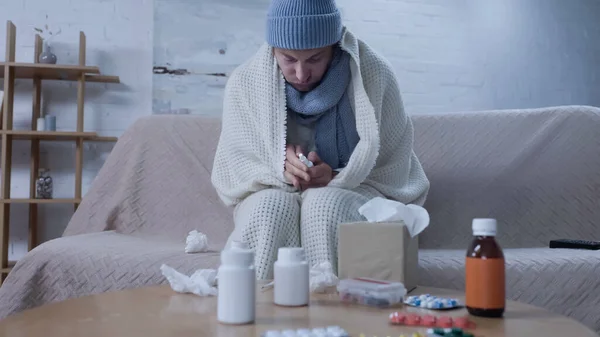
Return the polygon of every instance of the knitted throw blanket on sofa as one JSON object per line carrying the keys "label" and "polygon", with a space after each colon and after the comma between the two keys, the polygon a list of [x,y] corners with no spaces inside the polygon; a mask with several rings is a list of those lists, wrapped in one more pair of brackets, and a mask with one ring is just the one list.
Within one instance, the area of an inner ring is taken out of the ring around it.
{"label": "knitted throw blanket on sofa", "polygon": [[[423,204],[429,189],[429,182],[413,150],[413,128],[411,120],[404,110],[395,75],[391,65],[345,28],[340,47],[351,55],[350,68],[352,76],[350,84],[350,101],[355,113],[356,129],[360,139],[344,169],[327,186],[348,189],[364,188],[374,189],[388,198],[405,203]],[[215,156],[211,179],[218,194],[226,205],[234,206],[254,192],[270,188],[277,188],[294,193],[295,188],[288,184],[284,175],[286,136],[286,104],[285,81],[278,67],[271,47],[265,43],[253,57],[235,69],[227,83],[224,94],[221,134]]]}

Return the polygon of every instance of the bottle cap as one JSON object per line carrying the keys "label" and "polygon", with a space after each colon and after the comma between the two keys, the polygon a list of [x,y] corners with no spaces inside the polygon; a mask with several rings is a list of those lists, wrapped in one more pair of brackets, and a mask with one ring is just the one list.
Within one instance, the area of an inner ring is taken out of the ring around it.
{"label": "bottle cap", "polygon": [[473,235],[478,236],[495,236],[497,231],[497,223],[496,219],[486,218],[477,218],[472,220],[472,227]]}
{"label": "bottle cap", "polygon": [[241,241],[233,240],[231,243],[231,249],[250,249],[248,243]]}
{"label": "bottle cap", "polygon": [[221,262],[223,265],[243,267],[247,267],[251,266],[254,262],[254,252],[249,249],[245,249],[238,248],[234,249],[226,249],[221,252]]}
{"label": "bottle cap", "polygon": [[305,253],[303,248],[299,247],[281,247],[278,251],[278,262],[301,262],[305,261]]}

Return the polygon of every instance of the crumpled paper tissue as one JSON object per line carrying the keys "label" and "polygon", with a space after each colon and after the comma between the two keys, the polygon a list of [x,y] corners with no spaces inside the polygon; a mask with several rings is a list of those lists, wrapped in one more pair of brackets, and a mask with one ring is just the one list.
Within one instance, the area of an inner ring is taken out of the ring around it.
{"label": "crumpled paper tissue", "polygon": [[208,240],[206,235],[196,230],[191,230],[186,238],[186,242],[185,251],[187,253],[193,253],[204,252],[208,250]]}
{"label": "crumpled paper tissue", "polygon": [[[330,262],[326,261],[315,265],[310,269],[309,274],[309,287],[311,292],[320,293],[325,293],[331,287],[337,286],[339,282],[338,277],[333,273],[333,269]],[[273,288],[274,284],[274,280],[262,286],[260,290],[264,291],[268,289]]]}
{"label": "crumpled paper tissue", "polygon": [[162,274],[168,281],[173,290],[180,293],[192,293],[201,296],[216,296],[218,292],[216,287],[217,277],[217,270],[211,269],[201,269],[196,271],[190,277],[177,271],[173,268],[166,265],[162,264],[160,268]]}
{"label": "crumpled paper tissue", "polygon": [[421,206],[411,204],[407,205],[396,201],[387,199],[380,197],[375,197],[364,204],[359,208],[358,212],[366,218],[370,222],[388,222],[403,221],[412,238],[420,233],[429,225],[430,219],[428,212]]}
{"label": "crumpled paper tissue", "polygon": [[338,277],[333,273],[333,269],[331,263],[327,261],[315,265],[311,268],[310,273],[310,288],[311,292],[320,293],[326,292],[328,288],[333,287],[338,285],[339,281]]}

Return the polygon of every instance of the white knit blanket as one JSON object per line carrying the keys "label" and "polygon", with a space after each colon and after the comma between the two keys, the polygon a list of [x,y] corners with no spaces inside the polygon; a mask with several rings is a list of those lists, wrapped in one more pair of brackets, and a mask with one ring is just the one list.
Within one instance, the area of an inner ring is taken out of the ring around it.
{"label": "white knit blanket", "polygon": [[[374,189],[388,198],[405,203],[423,204],[429,189],[429,182],[413,150],[413,128],[411,120],[404,110],[395,74],[390,64],[345,28],[340,46],[351,55],[352,82],[349,88],[350,99],[355,113],[357,129],[360,139],[345,169],[332,180],[328,186],[349,189],[363,188]],[[295,187],[289,185],[284,176],[286,137],[286,111],[285,80],[278,67],[271,47],[264,44],[253,58],[238,67],[232,74],[225,88],[222,131],[215,157],[211,180],[220,197],[226,205],[235,205],[254,192],[272,187],[293,192]]]}

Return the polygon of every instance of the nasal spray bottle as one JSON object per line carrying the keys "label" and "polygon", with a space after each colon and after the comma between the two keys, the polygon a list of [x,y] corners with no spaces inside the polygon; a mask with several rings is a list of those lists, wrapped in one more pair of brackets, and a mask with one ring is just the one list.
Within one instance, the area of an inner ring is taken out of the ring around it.
{"label": "nasal spray bottle", "polygon": [[310,292],[309,283],[309,266],[306,260],[304,249],[299,247],[281,247],[278,251],[278,258],[274,265],[274,303],[281,306],[304,306],[308,305]]}
{"label": "nasal spray bottle", "polygon": [[217,316],[219,322],[226,324],[249,324],[254,322],[255,318],[256,292],[256,277],[254,265],[254,254],[252,250],[242,247],[235,247],[221,251],[221,265],[218,270],[218,303]]}

